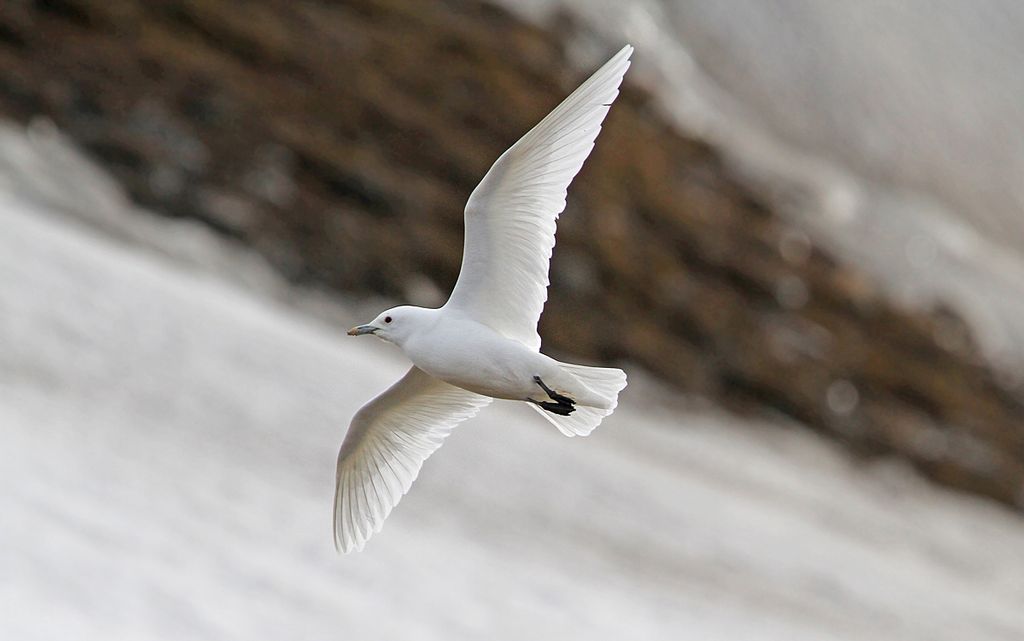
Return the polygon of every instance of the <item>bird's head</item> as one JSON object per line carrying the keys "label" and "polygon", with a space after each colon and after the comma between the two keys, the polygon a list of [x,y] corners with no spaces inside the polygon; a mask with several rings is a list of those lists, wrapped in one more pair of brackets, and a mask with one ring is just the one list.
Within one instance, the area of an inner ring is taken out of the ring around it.
{"label": "bird's head", "polygon": [[348,335],[355,336],[370,334],[389,342],[402,345],[406,339],[416,331],[426,326],[430,312],[437,311],[411,306],[400,306],[383,311],[370,323],[353,327],[348,331]]}

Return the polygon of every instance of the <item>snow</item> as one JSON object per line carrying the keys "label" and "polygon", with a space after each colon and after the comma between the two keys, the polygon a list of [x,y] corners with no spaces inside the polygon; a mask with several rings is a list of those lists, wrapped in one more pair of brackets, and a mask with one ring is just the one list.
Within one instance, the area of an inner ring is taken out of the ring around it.
{"label": "snow", "polygon": [[[173,258],[199,242],[210,256],[218,244],[191,231],[146,236],[136,228],[162,229],[114,194],[75,202],[80,161],[48,167],[38,145],[8,130],[0,167],[0,525],[0,638],[7,639],[619,639],[1018,639],[1024,637],[1024,520],[993,504],[933,488],[896,463],[859,463],[799,426],[742,420],[676,398],[635,370],[617,412],[589,439],[565,439],[525,407],[500,401],[460,428],[426,465],[420,479],[362,554],[340,557],[334,553],[330,527],[334,459],[348,420],[359,406],[405,371],[400,354],[382,342],[345,337],[349,309],[330,322],[222,274],[223,263],[205,269],[196,254]],[[43,173],[31,190],[15,178],[29,166]],[[85,224],[95,206],[107,207],[103,225]]]}

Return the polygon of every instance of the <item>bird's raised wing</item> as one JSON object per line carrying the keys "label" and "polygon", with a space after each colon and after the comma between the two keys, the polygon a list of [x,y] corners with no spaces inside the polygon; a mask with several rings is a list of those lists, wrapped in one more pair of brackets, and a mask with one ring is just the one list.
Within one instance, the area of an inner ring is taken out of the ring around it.
{"label": "bird's raised wing", "polygon": [[338,456],[334,518],[334,535],[337,548],[344,552],[362,548],[371,535],[380,530],[385,519],[414,481],[424,461],[434,452],[457,424],[473,416],[493,399],[449,385],[412,366],[405,376],[358,411],[352,421]]}
{"label": "bird's raised wing", "polygon": [[537,325],[547,294],[549,262],[555,241],[556,219],[565,207],[568,186],[588,156],[629,64],[632,47],[627,45],[497,160],[470,196],[465,211],[465,232],[464,253],[460,276],[446,306],[462,311],[506,336],[517,340],[534,349],[541,347]]}

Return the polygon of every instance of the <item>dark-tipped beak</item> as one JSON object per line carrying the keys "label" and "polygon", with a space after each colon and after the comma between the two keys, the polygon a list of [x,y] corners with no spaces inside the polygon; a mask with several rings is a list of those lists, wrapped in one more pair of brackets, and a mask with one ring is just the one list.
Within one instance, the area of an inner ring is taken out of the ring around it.
{"label": "dark-tipped beak", "polygon": [[372,334],[379,330],[378,328],[371,325],[362,325],[360,326],[354,327],[348,330],[347,334],[351,336],[356,336],[366,334]]}

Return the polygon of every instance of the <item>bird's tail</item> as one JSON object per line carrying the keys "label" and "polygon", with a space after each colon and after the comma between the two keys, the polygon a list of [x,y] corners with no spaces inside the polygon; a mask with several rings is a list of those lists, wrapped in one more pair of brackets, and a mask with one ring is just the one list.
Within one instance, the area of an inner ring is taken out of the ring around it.
{"label": "bird's tail", "polygon": [[558,363],[574,380],[585,389],[566,389],[567,394],[578,401],[571,413],[565,416],[550,412],[536,405],[531,405],[535,409],[566,436],[587,436],[616,408],[618,395],[627,385],[626,373],[619,369],[584,366],[564,363]]}

